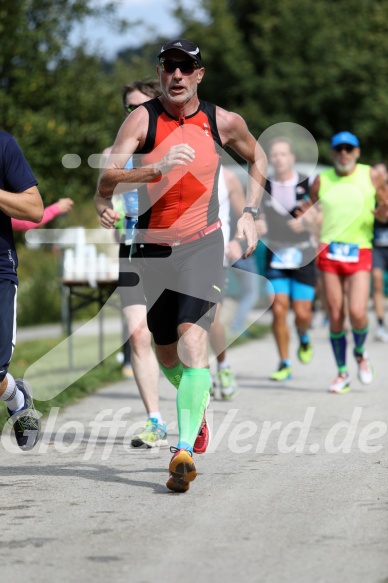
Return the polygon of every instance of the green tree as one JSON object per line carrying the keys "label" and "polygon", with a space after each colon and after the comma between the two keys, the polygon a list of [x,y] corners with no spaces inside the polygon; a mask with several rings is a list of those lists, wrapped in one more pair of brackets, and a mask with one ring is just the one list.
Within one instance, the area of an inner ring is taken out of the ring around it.
{"label": "green tree", "polygon": [[[121,111],[117,88],[111,82],[111,75],[104,70],[102,56],[88,54],[84,46],[70,47],[69,35],[72,27],[86,17],[113,14],[113,2],[104,8],[96,8],[96,2],[89,0],[16,0],[12,3],[0,0],[0,126],[14,135],[20,143],[39,181],[39,186],[46,205],[61,197],[70,196],[78,203],[88,201],[90,208],[86,218],[89,222],[95,220],[95,214],[90,210],[98,171],[89,167],[88,159],[91,154],[99,153],[112,141],[119,123]],[[63,156],[69,153],[78,154],[82,163],[78,169],[65,168],[62,163]],[[74,212],[74,220],[81,218]]]}
{"label": "green tree", "polygon": [[[89,166],[88,159],[91,154],[99,153],[112,142],[122,118],[122,112],[118,85],[104,65],[102,55],[90,55],[84,46],[71,47],[69,39],[72,27],[87,17],[110,17],[114,23],[113,4],[97,9],[95,0],[0,0],[0,127],[14,135],[19,142],[39,182],[39,188],[46,206],[61,197],[72,197],[75,201],[75,209],[66,220],[66,226],[73,225],[95,226],[99,223],[92,202],[98,171]],[[54,249],[45,247],[38,250],[25,248],[23,233],[15,233],[19,256],[19,324],[25,325],[60,319],[60,296],[59,292],[60,258]],[[65,168],[62,163],[63,156],[70,153],[77,154],[82,159],[79,168]],[[56,226],[63,225],[63,219],[56,219]]]}
{"label": "green tree", "polygon": [[310,131],[319,143],[323,159],[328,157],[327,139],[335,132],[345,128],[355,132],[362,139],[364,159],[374,160],[386,155],[388,90],[387,81],[388,41],[386,26],[388,19],[388,4],[381,0],[264,0],[201,0],[200,5],[205,15],[205,19],[197,20],[180,4],[175,12],[182,24],[184,36],[199,40],[209,75],[201,88],[201,94],[221,105],[241,113],[256,136],[272,124],[284,121],[299,123]]}

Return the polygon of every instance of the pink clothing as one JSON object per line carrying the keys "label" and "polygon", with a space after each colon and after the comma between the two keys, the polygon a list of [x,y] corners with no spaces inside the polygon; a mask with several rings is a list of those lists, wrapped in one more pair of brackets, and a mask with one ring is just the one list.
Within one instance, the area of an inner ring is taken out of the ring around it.
{"label": "pink clothing", "polygon": [[38,228],[44,225],[58,216],[62,213],[61,209],[57,203],[54,203],[44,209],[44,213],[41,222],[35,223],[30,221],[11,218],[12,226],[14,231],[26,231],[30,229]]}

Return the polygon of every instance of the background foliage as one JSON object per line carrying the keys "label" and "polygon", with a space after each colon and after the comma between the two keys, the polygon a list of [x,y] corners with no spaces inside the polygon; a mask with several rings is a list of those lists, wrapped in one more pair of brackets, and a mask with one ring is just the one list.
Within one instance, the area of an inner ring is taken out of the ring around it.
{"label": "background foliage", "polygon": [[300,124],[310,131],[318,142],[322,162],[329,162],[328,140],[332,134],[345,128],[360,136],[365,161],[375,161],[387,156],[388,111],[388,37],[386,30],[388,19],[388,3],[382,0],[226,0],[203,0],[202,4],[207,14],[207,24],[196,21],[192,14],[179,7],[176,12],[184,25],[184,32],[189,38],[198,39],[207,66],[207,78],[200,91],[218,104],[242,114],[256,137],[271,124],[288,121]]}
{"label": "background foliage", "polygon": [[[200,89],[200,96],[241,114],[256,137],[272,124],[287,121],[298,123],[308,129],[318,142],[322,163],[329,163],[328,140],[333,133],[345,129],[355,132],[362,142],[362,162],[374,162],[387,157],[388,112],[388,36],[385,31],[388,20],[388,3],[382,0],[208,0],[198,0],[198,11],[186,11],[179,0],[172,9],[180,24],[182,35],[198,42],[206,65],[206,75]],[[89,17],[110,19],[113,35],[132,26],[115,18],[115,3],[107,4],[90,0],[0,0],[0,125],[17,138],[39,181],[39,187],[46,205],[66,195],[76,200],[75,211],[55,225],[66,226],[74,225],[97,226],[98,222],[92,202],[98,171],[89,167],[88,158],[112,143],[123,118],[120,94],[122,84],[137,78],[154,77],[157,54],[165,38],[163,34],[138,48],[122,51],[109,63],[102,54],[90,54],[84,45],[70,46],[69,35],[74,25]],[[40,307],[24,306],[24,302],[33,302],[33,294],[22,291],[22,285],[44,287],[47,274],[56,282],[59,267],[57,256],[47,250],[30,250],[37,261],[30,260],[25,264],[22,256],[20,299],[24,324],[42,320]],[[54,308],[49,318],[60,317],[58,286],[46,286],[49,296],[44,299]],[[62,157],[69,153],[79,154],[82,162],[78,169],[65,169],[62,164]],[[24,245],[23,235],[17,234],[18,249]]]}

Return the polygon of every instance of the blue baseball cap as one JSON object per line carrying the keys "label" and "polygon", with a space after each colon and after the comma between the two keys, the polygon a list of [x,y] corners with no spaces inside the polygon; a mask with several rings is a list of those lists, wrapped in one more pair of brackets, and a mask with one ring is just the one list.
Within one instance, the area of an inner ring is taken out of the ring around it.
{"label": "blue baseball cap", "polygon": [[358,138],[353,134],[347,131],[343,131],[336,134],[331,138],[331,147],[333,148],[341,144],[347,144],[351,145],[355,147],[359,147],[360,144]]}

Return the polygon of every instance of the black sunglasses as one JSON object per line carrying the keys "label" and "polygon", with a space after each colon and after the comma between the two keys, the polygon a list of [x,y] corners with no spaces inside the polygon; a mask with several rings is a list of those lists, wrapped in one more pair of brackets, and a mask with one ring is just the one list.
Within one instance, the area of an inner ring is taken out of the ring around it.
{"label": "black sunglasses", "polygon": [[136,109],[141,104],[135,105],[131,104],[127,104],[123,106],[126,113],[130,113]]}
{"label": "black sunglasses", "polygon": [[335,145],[334,149],[337,153],[341,153],[343,149],[344,150],[348,153],[352,152],[353,151],[355,147],[349,144],[341,144],[336,146]]}
{"label": "black sunglasses", "polygon": [[163,71],[167,73],[174,73],[177,68],[182,72],[180,73],[190,75],[198,68],[198,64],[193,60],[176,61],[167,59],[160,62],[160,66]]}

